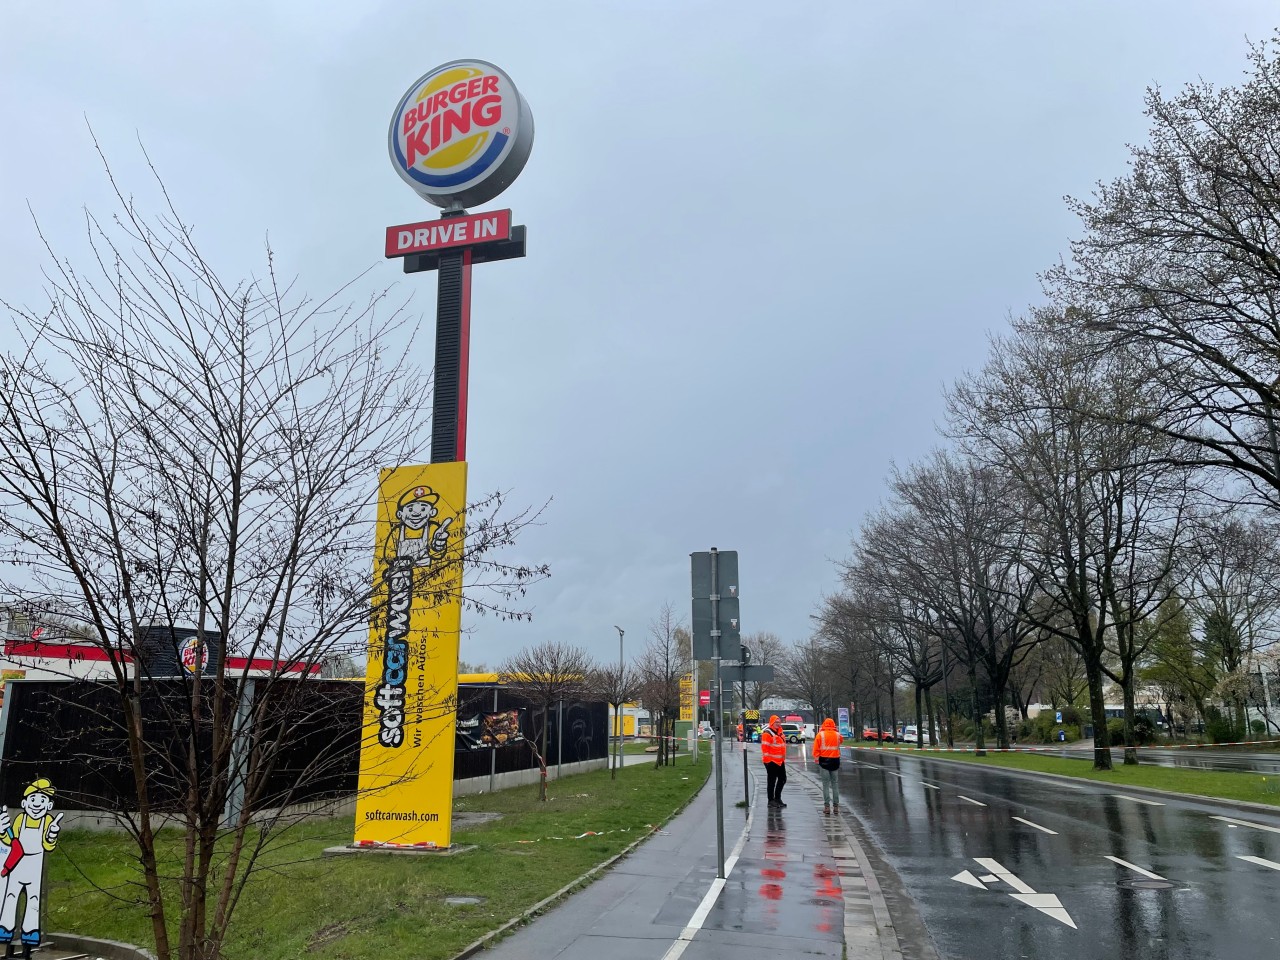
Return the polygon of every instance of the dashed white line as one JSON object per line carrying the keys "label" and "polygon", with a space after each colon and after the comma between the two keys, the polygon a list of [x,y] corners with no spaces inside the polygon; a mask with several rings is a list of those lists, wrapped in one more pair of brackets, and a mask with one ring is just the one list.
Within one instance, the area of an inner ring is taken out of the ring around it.
{"label": "dashed white line", "polygon": [[1141,875],[1154,880],[1167,880],[1165,878],[1114,856],[1106,855],[1105,859],[1131,870]]}
{"label": "dashed white line", "polygon": [[980,806],[984,807],[988,806],[985,803],[975,800],[963,795],[958,795],[959,799],[963,800],[971,804]]}
{"label": "dashed white line", "polygon": [[1057,832],[1045,827],[1020,817],[1015,816],[1011,819],[1022,823],[1050,835],[1058,835]]}
{"label": "dashed white line", "polygon": [[941,788],[935,785],[928,783],[924,781],[921,781],[921,785],[928,789],[935,790],[940,790]]}
{"label": "dashed white line", "polygon": [[1268,867],[1275,870],[1280,871],[1280,864],[1263,858],[1252,856],[1240,856],[1237,858],[1242,860],[1262,866]]}
{"label": "dashed white line", "polygon": [[1231,825],[1248,827],[1280,834],[1280,828],[1222,816],[1212,815],[1211,819],[1222,821]]}
{"label": "dashed white line", "polygon": [[1137,803],[1154,806],[1164,806],[1165,804],[1161,802],[1145,799],[1128,795],[1112,794],[1113,797],[1126,800]]}

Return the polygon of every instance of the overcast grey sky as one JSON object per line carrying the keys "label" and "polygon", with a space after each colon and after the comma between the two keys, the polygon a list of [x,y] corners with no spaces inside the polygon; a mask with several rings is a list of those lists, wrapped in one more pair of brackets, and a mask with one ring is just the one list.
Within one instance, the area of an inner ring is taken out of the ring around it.
{"label": "overcast grey sky", "polygon": [[[471,493],[504,488],[525,504],[554,498],[543,526],[524,537],[519,558],[552,563],[553,578],[533,590],[531,625],[469,619],[462,657],[492,665],[526,643],[558,638],[613,657],[618,623],[636,651],[664,601],[689,616],[688,552],[715,547],[739,550],[743,628],[803,641],[820,596],[837,588],[835,568],[863,514],[880,500],[890,463],[911,461],[935,445],[944,385],[984,360],[987,335],[1038,295],[1036,273],[1064,252],[1075,227],[1061,199],[1123,172],[1127,143],[1143,139],[1142,92],[1149,83],[1237,82],[1245,67],[1246,39],[1264,40],[1280,23],[1275,0],[1035,2],[639,2],[333,3],[292,1],[69,3],[0,6],[0,296],[35,303],[40,258],[26,204],[69,250],[82,232],[80,206],[107,208],[106,187],[84,128],[87,116],[128,184],[146,187],[135,141],[143,140],[212,260],[230,277],[258,268],[268,231],[280,264],[318,294],[376,262],[365,288],[396,282],[400,262],[380,263],[383,227],[437,215],[397,177],[386,154],[386,128],[399,96],[426,70],[451,58],[486,58],[508,72],[532,107],[538,136],[521,178],[487,208],[510,207],[529,230],[528,258],[475,268],[469,451]],[[429,324],[433,320],[434,276],[400,279]]]}

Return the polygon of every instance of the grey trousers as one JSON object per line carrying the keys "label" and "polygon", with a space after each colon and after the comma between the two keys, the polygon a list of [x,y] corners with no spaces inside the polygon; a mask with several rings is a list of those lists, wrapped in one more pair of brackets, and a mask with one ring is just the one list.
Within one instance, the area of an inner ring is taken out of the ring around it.
{"label": "grey trousers", "polygon": [[818,766],[816,770],[823,794],[824,805],[833,806],[838,806],[839,802],[838,770],[828,770]]}

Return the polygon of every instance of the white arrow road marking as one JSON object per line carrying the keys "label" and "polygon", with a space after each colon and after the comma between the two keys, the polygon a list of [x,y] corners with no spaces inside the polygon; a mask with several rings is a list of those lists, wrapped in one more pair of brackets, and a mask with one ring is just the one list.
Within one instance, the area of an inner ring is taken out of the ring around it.
{"label": "white arrow road marking", "polygon": [[965,870],[950,879],[981,889],[985,890],[986,888],[983,882],[977,878],[969,871]]}
{"label": "white arrow road marking", "polygon": [[1035,894],[1035,890],[1026,884],[995,860],[988,858],[974,858],[977,863],[1008,884],[1020,893],[1025,894]]}
{"label": "white arrow road marking", "polygon": [[1161,806],[1165,805],[1164,803],[1127,795],[1113,794],[1113,797],[1126,800],[1137,803],[1154,806]]}
{"label": "white arrow road marking", "polygon": [[1014,816],[1012,819],[1034,828],[1050,835],[1057,835],[1057,832],[1045,827],[1020,817]]}
{"label": "white arrow road marking", "polygon": [[985,807],[986,805],[985,803],[975,800],[963,795],[957,795],[960,799],[965,801],[971,804]]}
{"label": "white arrow road marking", "polygon": [[1067,911],[1062,907],[1061,903],[1055,895],[1049,894],[1013,894],[1013,898],[1028,905],[1032,906],[1041,912],[1069,926],[1073,929],[1078,929]]}
{"label": "white arrow road marking", "polygon": [[975,861],[1019,892],[1011,895],[1013,899],[1033,907],[1044,914],[1069,926],[1073,929],[1078,929],[1056,895],[1036,893],[1032,888],[1009,871],[998,862],[990,858],[975,858]]}
{"label": "white arrow road marking", "polygon": [[1238,859],[1280,871],[1280,864],[1263,858],[1252,856],[1239,856]]}
{"label": "white arrow road marking", "polygon": [[1167,879],[1114,856],[1106,855],[1105,859],[1138,873],[1139,874],[1154,880],[1165,880]]}
{"label": "white arrow road marking", "polygon": [[984,883],[994,883],[999,882],[999,878],[991,874],[978,878]]}
{"label": "white arrow road marking", "polygon": [[1210,818],[1228,823],[1230,825],[1243,826],[1275,833],[1280,833],[1280,828],[1251,822],[1228,817],[1214,815]]}

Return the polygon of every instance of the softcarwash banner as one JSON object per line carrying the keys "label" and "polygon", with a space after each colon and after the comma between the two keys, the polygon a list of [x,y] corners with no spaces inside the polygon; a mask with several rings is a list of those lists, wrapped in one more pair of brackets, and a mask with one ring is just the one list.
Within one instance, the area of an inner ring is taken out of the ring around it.
{"label": "softcarwash banner", "polygon": [[461,606],[466,467],[465,461],[384,469],[380,478],[373,572],[374,592],[370,624],[355,835],[356,845],[448,847],[450,842]]}
{"label": "softcarwash banner", "polygon": [[851,735],[849,710],[845,707],[837,707],[837,719],[839,731],[843,737],[847,737]]}

